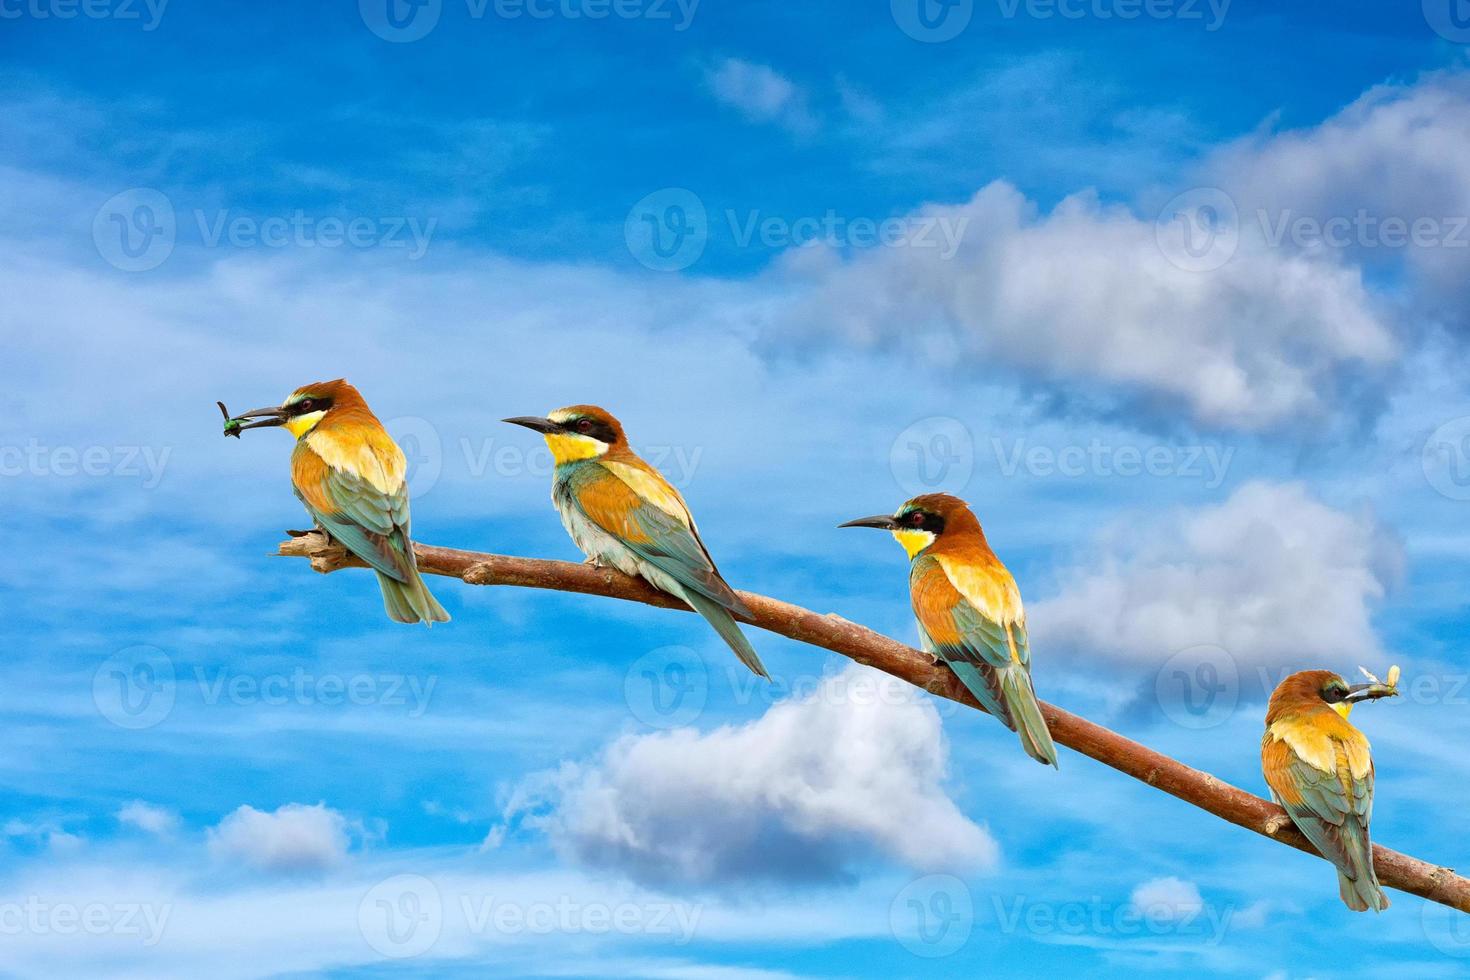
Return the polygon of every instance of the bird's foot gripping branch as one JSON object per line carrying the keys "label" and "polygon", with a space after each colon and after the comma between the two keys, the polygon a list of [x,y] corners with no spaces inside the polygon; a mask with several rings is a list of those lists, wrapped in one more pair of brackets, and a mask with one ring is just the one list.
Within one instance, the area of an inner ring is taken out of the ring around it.
{"label": "bird's foot gripping branch", "polygon": [[[1225,820],[1302,851],[1318,854],[1280,807],[1094,723],[1044,702],[1039,705],[1055,741]],[[949,670],[935,664],[931,656],[833,614],[825,615],[769,597],[741,592],[748,614],[741,617],[746,623],[825,649],[885,672],[936,695],[982,710],[978,703]],[[415,544],[419,572],[457,578],[471,585],[517,586],[602,596],[688,611],[678,600],[612,568],[467,551]],[[1470,913],[1470,881],[1448,869],[1374,844],[1373,859],[1380,884]],[[282,541],[278,554],[309,559],[316,572],[328,573],[365,564],[318,532]],[[1384,688],[1397,680],[1392,671]]]}

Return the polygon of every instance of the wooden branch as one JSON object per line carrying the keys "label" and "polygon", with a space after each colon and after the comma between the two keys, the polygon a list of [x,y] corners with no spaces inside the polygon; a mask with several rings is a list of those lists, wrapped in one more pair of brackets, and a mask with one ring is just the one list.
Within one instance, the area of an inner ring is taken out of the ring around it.
{"label": "wooden branch", "polygon": [[[1085,719],[1043,702],[1040,706],[1055,741],[1234,824],[1310,854],[1318,853],[1278,806]],[[899,678],[936,695],[983,710],[950,670],[934,665],[930,656],[833,614],[823,615],[779,600],[747,592],[739,593],[753,613],[742,621],[846,656]],[[688,611],[681,602],[613,569],[564,562],[479,553],[415,544],[419,567],[423,572],[457,578],[469,584],[515,586],[597,595]],[[1440,866],[1374,844],[1374,862],[1381,884],[1470,913],[1470,881]],[[325,574],[346,567],[364,567],[362,562],[316,531],[281,543],[279,555],[309,558],[314,569]]]}

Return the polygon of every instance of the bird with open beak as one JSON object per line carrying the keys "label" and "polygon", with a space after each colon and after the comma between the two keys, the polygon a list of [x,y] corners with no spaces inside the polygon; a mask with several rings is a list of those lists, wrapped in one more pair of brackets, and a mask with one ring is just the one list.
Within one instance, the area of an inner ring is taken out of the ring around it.
{"label": "bird with open beak", "polygon": [[417,568],[410,533],[410,515],[405,456],[354,387],[341,379],[298,387],[280,406],[257,409],[232,417],[220,406],[226,417],[225,434],[238,437],[243,430],[267,427],[284,427],[297,439],[291,462],[292,487],[319,528],[376,571],[389,618],[400,623],[445,622],[451,618],[426,587]]}
{"label": "bird with open beak", "polygon": [[1341,900],[1353,911],[1385,910],[1390,904],[1375,875],[1369,831],[1374,791],[1374,769],[1368,739],[1347,720],[1354,703],[1394,694],[1391,684],[1372,683],[1350,686],[1341,676],[1329,670],[1309,670],[1290,675],[1275,689],[1269,701],[1261,750],[1263,773],[1274,799],[1319,852],[1337,867]]}
{"label": "bird with open beak", "polygon": [[891,515],[877,515],[847,522],[840,527],[868,527],[890,531],[911,557],[910,595],[924,649],[948,666],[985,709],[1018,734],[1025,751],[1037,761],[1057,767],[1057,754],[1031,683],[1029,646],[1023,605],[1014,579],[989,546],[979,522],[963,500],[941,492],[912,498]]}
{"label": "bird with open beak", "polygon": [[629,446],[620,422],[606,410],[588,404],[558,409],[545,417],[531,416],[503,420],[542,433],[555,461],[552,499],[570,536],[592,563],[609,565],[628,575],[640,577],[662,591],[679,598],[708,621],[739,658],[754,674],[770,678],[760,659],[740,629],[733,615],[749,615],[749,610],[722,577],[701,539],[684,499],[659,471],[638,456]]}

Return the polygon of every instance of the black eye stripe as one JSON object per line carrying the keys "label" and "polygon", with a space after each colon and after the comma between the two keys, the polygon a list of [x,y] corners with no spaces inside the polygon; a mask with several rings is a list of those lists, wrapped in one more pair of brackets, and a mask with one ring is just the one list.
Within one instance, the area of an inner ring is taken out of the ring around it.
{"label": "black eye stripe", "polygon": [[287,407],[287,413],[291,416],[298,416],[328,409],[331,405],[331,399],[306,398]]}
{"label": "black eye stripe", "polygon": [[614,444],[618,441],[617,434],[612,426],[598,419],[584,416],[570,419],[561,424],[562,431],[577,435],[590,437],[609,444]]}
{"label": "black eye stripe", "polygon": [[898,523],[903,529],[927,531],[937,536],[943,531],[945,525],[943,517],[935,513],[924,511],[912,511],[898,519]]}

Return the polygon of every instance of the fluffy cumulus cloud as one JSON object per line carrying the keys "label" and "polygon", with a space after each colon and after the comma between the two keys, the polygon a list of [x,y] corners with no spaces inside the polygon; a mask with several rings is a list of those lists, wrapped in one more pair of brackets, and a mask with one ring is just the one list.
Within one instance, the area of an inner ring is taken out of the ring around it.
{"label": "fluffy cumulus cloud", "polygon": [[1431,73],[1411,83],[1378,85],[1323,123],[1304,129],[1262,132],[1222,148],[1207,159],[1197,179],[1226,190],[1238,208],[1242,231],[1287,250],[1340,252],[1368,265],[1404,263],[1423,276],[1418,285],[1441,298],[1463,295],[1466,276],[1470,271],[1470,72],[1455,70]]}
{"label": "fluffy cumulus cloud", "polygon": [[271,812],[265,812],[244,804],[226,817],[207,834],[210,854],[220,860],[238,863],[257,870],[288,873],[326,870],[340,865],[345,861],[350,842],[347,822],[342,814],[323,805],[286,804]]}
{"label": "fluffy cumulus cloud", "polygon": [[985,868],[996,862],[999,848],[987,830],[967,818],[944,790],[948,748],[934,704],[869,669],[854,666],[825,679],[812,696],[775,705],[758,721],[704,733],[689,729],[619,738],[589,765],[569,764],[521,787],[507,810],[507,819],[544,829],[563,852],[584,864],[616,869],[638,880],[672,884],[770,880],[817,881],[841,878],[880,857],[914,868]]}
{"label": "fluffy cumulus cloud", "polygon": [[1130,904],[1142,914],[1154,920],[1171,921],[1181,919],[1190,919],[1199,914],[1205,903],[1195,883],[1172,876],[1148,880],[1141,883],[1131,892]]}
{"label": "fluffy cumulus cloud", "polygon": [[1136,663],[1159,664],[1181,651],[1208,644],[1222,648],[1239,664],[1264,667],[1288,666],[1307,660],[1346,667],[1375,659],[1381,648],[1370,621],[1373,606],[1402,575],[1401,545],[1368,515],[1343,512],[1316,500],[1303,485],[1254,482],[1241,486],[1221,505],[1174,513],[1152,525],[1115,528],[1101,536],[1096,555],[1062,575],[1060,596],[1032,604],[1027,617],[1037,646]]}
{"label": "fluffy cumulus cloud", "polygon": [[[819,339],[913,353],[968,370],[1001,370],[1050,385],[1094,386],[1211,428],[1260,431],[1318,426],[1335,415],[1371,411],[1407,336],[1428,317],[1463,328],[1470,243],[1470,71],[1452,69],[1374,88],[1318,125],[1291,130],[1263,129],[1207,154],[1197,167],[1127,205],[1104,206],[1091,192],[1079,192],[1045,213],[1005,181],[991,183],[963,205],[928,207],[909,219],[911,234],[895,247],[859,250],[844,260],[836,251],[808,250],[788,256],[784,271],[804,288],[771,330],[776,346]],[[933,228],[963,230],[962,247],[953,250]],[[1396,289],[1398,274],[1409,276],[1416,289]]]}
{"label": "fluffy cumulus cloud", "polygon": [[139,801],[133,801],[120,808],[117,817],[120,823],[136,828],[154,836],[165,837],[171,836],[178,828],[180,822],[177,813],[166,808]]}
{"label": "fluffy cumulus cloud", "polygon": [[706,69],[706,81],[711,92],[718,101],[734,108],[750,121],[777,124],[795,132],[809,133],[817,124],[809,109],[805,93],[789,79],[769,67],[735,58],[727,58]]}
{"label": "fluffy cumulus cloud", "polygon": [[[1391,328],[1379,315],[1357,269],[1328,257],[1243,247],[1220,268],[1201,272],[1162,238],[1155,221],[1083,193],[1069,198],[1045,215],[1012,185],[998,180],[958,207],[930,207],[909,222],[909,233],[900,245],[859,250],[845,260],[833,250],[811,249],[792,255],[782,271],[804,289],[771,328],[771,343],[781,346],[819,339],[912,355],[968,370],[1008,369],[1053,384],[1097,382],[1212,427],[1260,431],[1328,416],[1357,377],[1385,370],[1397,356]],[[945,229],[963,231],[958,250],[941,246]]]}

